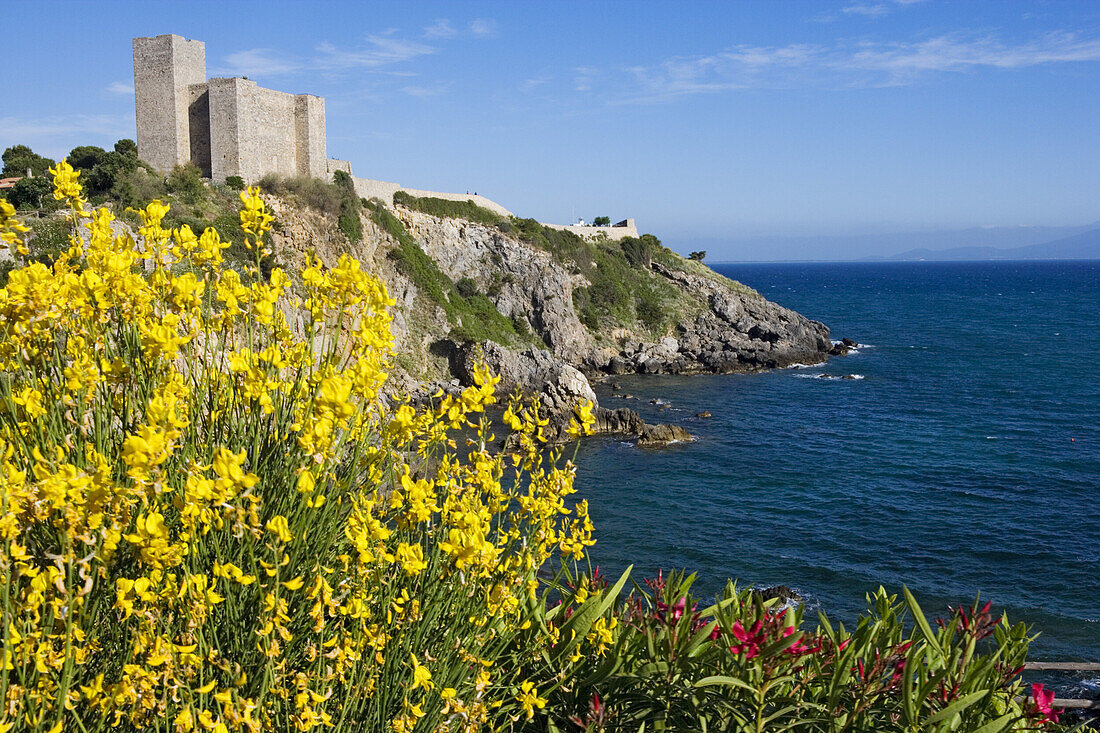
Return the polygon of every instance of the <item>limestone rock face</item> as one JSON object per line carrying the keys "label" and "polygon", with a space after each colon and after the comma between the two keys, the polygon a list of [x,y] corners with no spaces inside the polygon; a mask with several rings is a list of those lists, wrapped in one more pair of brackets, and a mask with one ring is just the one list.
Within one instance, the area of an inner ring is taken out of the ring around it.
{"label": "limestone rock face", "polygon": [[473,368],[480,362],[486,364],[492,372],[500,377],[496,390],[497,398],[505,398],[516,389],[528,395],[540,395],[543,407],[553,415],[569,414],[575,406],[587,399],[597,405],[597,399],[586,376],[574,367],[554,357],[549,351],[531,348],[518,353],[491,341],[480,345],[466,344],[458,347],[452,365],[458,378],[464,383],[472,383]]}
{"label": "limestone rock face", "polygon": [[407,229],[420,243],[424,250],[453,281],[469,277],[476,282],[480,292],[488,293],[502,316],[525,319],[534,331],[541,336],[555,357],[573,364],[580,364],[590,360],[595,350],[591,336],[579,320],[572,301],[573,288],[588,284],[581,276],[571,274],[549,254],[506,235],[495,228],[462,220],[439,218],[413,211],[401,210],[400,215]]}

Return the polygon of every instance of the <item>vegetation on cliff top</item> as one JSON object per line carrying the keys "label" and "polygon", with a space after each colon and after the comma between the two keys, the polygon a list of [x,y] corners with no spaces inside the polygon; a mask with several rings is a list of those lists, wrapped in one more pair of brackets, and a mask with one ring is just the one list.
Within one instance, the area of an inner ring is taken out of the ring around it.
{"label": "vegetation on cliff top", "polygon": [[663,278],[654,275],[648,267],[654,259],[679,270],[681,257],[661,246],[659,239],[650,235],[618,241],[590,242],[574,233],[545,226],[533,219],[506,218],[468,201],[454,201],[428,197],[414,197],[400,190],[394,197],[394,203],[432,216],[458,218],[498,227],[502,232],[519,238],[550,253],[558,262],[583,275],[591,285],[573,290],[573,303],[583,324],[596,335],[620,326],[639,326],[653,335],[664,335],[684,306],[679,291]]}
{"label": "vegetation on cliff top", "polygon": [[[515,454],[491,453],[485,408],[493,403],[495,378],[480,368],[471,387],[419,409],[380,400],[392,343],[386,288],[346,255],[332,270],[311,259],[302,268],[304,332],[294,332],[282,314],[288,277],[276,268],[267,282],[257,277],[272,219],[255,188],[242,193],[238,221],[253,256],[250,285],[221,261],[225,245],[215,230],[165,229],[166,205],[156,200],[140,211],[142,250],[112,231],[109,210],[88,211],[75,171],[63,162],[55,168],[55,193],[86,233],[48,267],[36,262],[13,272],[0,300],[0,634],[0,731],[133,730],[216,731],[307,730],[421,732],[544,731],[982,731],[1059,729],[1050,693],[1037,684],[1025,703],[1019,673],[1029,641],[1027,628],[993,615],[989,604],[953,609],[934,629],[912,596],[873,595],[866,615],[850,630],[820,615],[816,628],[803,627],[801,608],[783,608],[730,584],[711,606],[699,606],[684,575],[659,576],[623,598],[630,570],[613,583],[590,570],[586,550],[593,542],[587,502],[572,503],[574,466],[544,444],[539,406],[511,401],[502,418],[517,436]],[[0,199],[0,242],[25,257],[24,228],[8,203]],[[591,405],[581,405],[569,430],[579,435],[592,423]]]}
{"label": "vegetation on cliff top", "polygon": [[431,197],[415,197],[404,191],[397,191],[393,197],[393,203],[427,214],[442,218],[457,218],[483,224],[494,225],[501,220],[501,216],[476,204],[472,200],[456,201]]}
{"label": "vegetation on cliff top", "polygon": [[429,300],[443,308],[452,327],[450,333],[452,340],[478,343],[490,340],[508,346],[522,345],[530,342],[531,334],[518,332],[513,321],[502,315],[490,299],[461,281],[462,288],[444,273],[391,211],[378,201],[365,201],[372,220],[398,243],[387,255],[396,265],[400,272],[410,279]]}

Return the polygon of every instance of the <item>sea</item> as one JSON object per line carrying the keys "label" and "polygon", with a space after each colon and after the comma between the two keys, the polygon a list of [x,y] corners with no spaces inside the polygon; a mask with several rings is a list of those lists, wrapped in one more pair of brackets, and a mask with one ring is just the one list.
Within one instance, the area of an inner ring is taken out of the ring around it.
{"label": "sea", "polygon": [[716,265],[714,270],[754,288],[769,299],[829,325],[834,339],[850,338],[862,345],[845,357],[771,372],[735,375],[618,377],[595,388],[603,406],[635,408],[647,421],[683,424],[697,440],[657,450],[641,449],[615,436],[587,439],[577,453],[578,497],[588,499],[596,529],[592,560],[609,574],[633,564],[635,578],[653,577],[659,569],[683,568],[697,573],[696,592],[711,597],[733,578],[741,587],[787,585],[803,596],[810,623],[818,610],[850,625],[866,607],[865,596],[881,586],[896,594],[907,585],[931,618],[979,598],[1040,633],[1029,659],[1100,661],[1100,262],[1017,262]]}

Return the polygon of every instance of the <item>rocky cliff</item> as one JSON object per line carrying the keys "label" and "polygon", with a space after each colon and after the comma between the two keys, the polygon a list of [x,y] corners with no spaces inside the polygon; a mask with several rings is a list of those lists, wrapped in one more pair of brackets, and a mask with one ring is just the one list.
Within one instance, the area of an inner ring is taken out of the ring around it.
{"label": "rocky cliff", "polygon": [[[502,379],[498,389],[502,396],[514,390],[542,394],[545,407],[564,415],[578,399],[595,399],[589,381],[608,374],[640,373],[657,374],[744,372],[822,361],[831,349],[828,327],[768,301],[755,292],[663,247],[652,237],[622,242],[586,243],[568,233],[541,231],[528,220],[486,221],[434,215],[402,206],[373,203],[363,209],[363,241],[352,244],[340,236],[326,216],[282,199],[272,202],[279,226],[274,243],[281,261],[294,267],[309,250],[331,265],[346,251],[383,278],[396,302],[394,326],[397,353],[393,389],[425,394],[468,384],[475,361],[485,361]],[[628,416],[600,411],[605,429],[643,432]]]}

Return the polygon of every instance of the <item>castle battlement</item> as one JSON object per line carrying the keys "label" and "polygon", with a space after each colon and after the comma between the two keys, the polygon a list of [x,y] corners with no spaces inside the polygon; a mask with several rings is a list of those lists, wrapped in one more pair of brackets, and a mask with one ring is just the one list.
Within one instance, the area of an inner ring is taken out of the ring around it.
{"label": "castle battlement", "polygon": [[138,152],[140,157],[164,173],[179,164],[192,163],[206,176],[220,183],[230,176],[238,176],[252,183],[266,173],[330,178],[330,166],[326,158],[325,113],[324,98],[307,94],[298,95],[267,89],[246,78],[206,78],[205,44],[172,34],[133,39],[134,76]]}
{"label": "castle battlement", "polygon": [[[308,94],[290,94],[261,87],[255,82],[241,77],[206,78],[205,43],[172,34],[132,39],[138,156],[164,174],[177,165],[192,163],[213,182],[224,183],[227,177],[238,176],[251,185],[267,173],[332,180],[337,170],[352,176],[356,193],[363,198],[378,198],[392,208],[394,195],[399,189],[413,196],[472,202],[507,218],[511,211],[484,196],[409,189],[397,183],[354,177],[348,161],[327,158],[324,98]],[[611,227],[592,227],[571,225],[547,225],[591,239],[617,239],[638,234],[632,218]]]}

